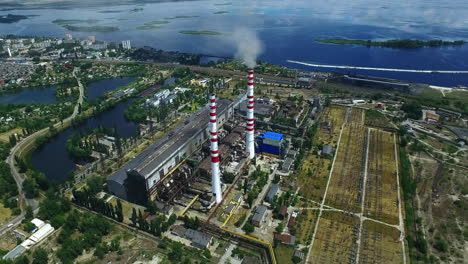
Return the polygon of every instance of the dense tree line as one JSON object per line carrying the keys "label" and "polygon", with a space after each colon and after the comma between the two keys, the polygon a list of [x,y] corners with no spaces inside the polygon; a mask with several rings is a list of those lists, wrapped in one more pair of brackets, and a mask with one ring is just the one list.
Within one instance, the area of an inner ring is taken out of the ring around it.
{"label": "dense tree line", "polygon": [[138,214],[136,209],[132,207],[132,214],[130,218],[133,227],[135,227],[145,232],[147,232],[158,237],[160,237],[162,233],[166,232],[175,222],[177,218],[175,214],[173,214],[167,219],[165,215],[158,215],[153,219],[149,223],[146,219],[145,220],[141,210],[138,210]]}
{"label": "dense tree line", "polygon": [[6,162],[2,161],[0,161],[0,198],[4,206],[10,208],[16,208],[17,206],[17,200],[12,198],[19,194],[18,193],[17,186],[15,181],[11,173],[10,167],[9,166]]}
{"label": "dense tree line", "polygon": [[[247,200],[246,200],[250,208],[251,208],[254,201],[258,196],[258,195],[264,187],[266,184],[268,180],[268,172],[265,172],[260,169],[260,166],[257,166],[256,170],[252,173],[248,179],[251,180],[256,181],[254,185],[250,188],[247,193]],[[244,183],[244,192],[248,190],[247,182],[247,178]]]}
{"label": "dense tree line", "polygon": [[101,126],[92,130],[82,131],[75,133],[67,140],[66,147],[67,151],[68,151],[74,160],[85,160],[90,159],[93,150],[95,151],[109,155],[109,149],[105,144],[100,143],[100,139],[107,135],[112,136],[116,136],[116,132],[110,129]]}

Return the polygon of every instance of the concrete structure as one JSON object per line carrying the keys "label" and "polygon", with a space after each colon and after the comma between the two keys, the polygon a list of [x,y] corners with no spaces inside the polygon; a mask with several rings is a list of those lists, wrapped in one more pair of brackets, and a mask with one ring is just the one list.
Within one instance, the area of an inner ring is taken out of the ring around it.
{"label": "concrete structure", "polygon": [[322,154],[325,155],[329,156],[333,156],[333,154],[334,150],[332,146],[328,145],[323,145],[322,150]]}
{"label": "concrete structure", "polygon": [[[164,137],[146,149],[116,172],[107,179],[107,186],[108,192],[120,198],[136,203],[146,205],[148,199],[155,200],[157,195],[156,188],[162,179],[185,158],[191,155],[196,151],[200,149],[201,145],[208,139],[209,131],[209,108],[205,107],[194,114],[184,123],[175,128]],[[217,122],[220,127],[233,115],[235,102],[225,99],[220,99],[218,102]]]}
{"label": "concrete structure", "polygon": [[215,95],[210,95],[210,127],[211,125],[210,133],[210,137],[211,145],[210,149],[211,155],[211,161],[212,183],[212,191],[215,198],[217,204],[220,204],[222,200],[221,179],[220,173],[219,160],[218,142],[217,127],[216,106],[216,102]]}
{"label": "concrete structure", "polygon": [[441,116],[434,111],[432,110],[422,110],[423,116],[424,117],[422,117],[424,121],[434,122],[438,122],[440,117]]}
{"label": "concrete structure", "polygon": [[193,246],[203,249],[207,248],[211,245],[213,237],[204,233],[191,229],[187,229],[185,233],[185,237],[190,240],[191,240]]}
{"label": "concrete structure", "polygon": [[277,184],[273,184],[269,190],[265,198],[266,201],[271,202],[272,202],[276,194],[278,193],[279,189],[279,185]]}
{"label": "concrete structure", "polygon": [[249,70],[248,74],[247,97],[248,101],[247,108],[246,133],[247,134],[246,139],[246,151],[249,152],[249,158],[252,159],[255,157],[255,153],[254,130],[254,72],[253,70]]}
{"label": "concrete structure", "polygon": [[253,217],[252,218],[252,222],[255,226],[260,227],[262,222],[263,222],[267,212],[267,207],[263,205],[259,205],[261,206],[258,206],[255,212]]}
{"label": "concrete structure", "polygon": [[131,49],[131,44],[130,40],[124,40],[123,42],[122,40],[122,45],[123,49],[127,49],[127,50]]}

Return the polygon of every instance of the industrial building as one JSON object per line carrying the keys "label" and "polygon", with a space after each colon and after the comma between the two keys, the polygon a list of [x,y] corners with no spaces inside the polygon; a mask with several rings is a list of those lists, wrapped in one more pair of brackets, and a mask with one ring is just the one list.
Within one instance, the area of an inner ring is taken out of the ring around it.
{"label": "industrial building", "polygon": [[[165,176],[173,172],[178,165],[185,159],[201,148],[203,143],[209,138],[209,127],[210,111],[209,107],[205,107],[191,116],[185,123],[180,125],[167,134],[167,136],[156,142],[126,164],[107,179],[107,186],[108,192],[118,197],[128,201],[140,204],[146,204],[148,200],[156,200],[158,195],[157,188]],[[219,128],[229,119],[233,116],[235,102],[225,99],[220,99],[218,103],[217,111],[218,115],[217,121]],[[192,175],[191,168],[181,166],[183,175],[181,176],[186,178]],[[164,183],[169,189],[171,184],[181,184],[172,180]]]}
{"label": "industrial building", "polygon": [[262,154],[275,157],[279,157],[282,156],[282,148],[284,135],[283,134],[267,131],[259,136],[258,139],[258,152]]}
{"label": "industrial building", "polygon": [[255,226],[260,227],[262,222],[263,222],[267,213],[267,207],[263,205],[262,205],[258,207],[257,208],[255,212],[253,217],[252,218],[252,222]]}
{"label": "industrial building", "polygon": [[5,255],[4,254],[3,259],[13,259],[17,257],[29,249],[33,246],[41,242],[55,230],[51,225],[39,219],[36,218],[31,221],[35,226],[35,232],[27,239],[20,244]]}

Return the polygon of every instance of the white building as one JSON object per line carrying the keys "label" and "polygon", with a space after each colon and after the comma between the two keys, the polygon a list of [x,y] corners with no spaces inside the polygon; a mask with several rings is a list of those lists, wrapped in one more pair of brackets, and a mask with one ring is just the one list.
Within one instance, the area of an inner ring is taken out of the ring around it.
{"label": "white building", "polygon": [[131,49],[131,44],[130,40],[125,40],[123,41],[122,42],[122,47],[125,49]]}

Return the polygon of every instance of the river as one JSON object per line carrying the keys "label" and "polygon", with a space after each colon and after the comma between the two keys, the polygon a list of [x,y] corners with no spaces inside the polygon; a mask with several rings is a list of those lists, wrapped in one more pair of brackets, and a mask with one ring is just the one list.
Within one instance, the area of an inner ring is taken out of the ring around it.
{"label": "river", "polygon": [[116,105],[114,108],[101,113],[94,117],[90,118],[76,126],[67,128],[51,139],[41,147],[34,151],[31,158],[32,166],[39,171],[45,174],[49,180],[60,181],[67,180],[67,174],[75,168],[75,164],[66,150],[66,142],[71,135],[87,128],[96,128],[99,126],[103,126],[109,128],[115,128],[118,134],[122,137],[130,137],[136,135],[138,124],[125,119],[124,115],[124,111],[131,102],[132,98]]}
{"label": "river", "polygon": [[0,95],[0,104],[26,104],[30,103],[47,104],[52,104],[56,102],[56,97],[54,92],[59,86],[53,86],[51,87],[29,88],[22,90],[18,92],[8,93],[4,93]]}
{"label": "river", "polygon": [[[382,40],[400,38],[423,39],[468,40],[468,22],[467,18],[468,1],[462,0],[447,1],[429,0],[420,0],[408,1],[400,0],[381,2],[366,0],[347,1],[343,0],[297,0],[293,1],[261,0],[256,1],[246,0],[231,1],[205,0],[152,3],[106,7],[79,7],[68,9],[37,9],[1,11],[0,15],[12,14],[39,15],[11,24],[0,24],[0,32],[7,34],[64,37],[67,32],[78,38],[86,38],[92,34],[99,40],[119,42],[130,39],[133,46],[151,46],[158,49],[198,53],[221,56],[236,56],[236,46],[231,33],[237,28],[247,28],[256,31],[265,48],[259,58],[268,62],[300,69],[326,71],[331,70],[298,65],[286,61],[291,60],[317,64],[344,65],[381,68],[442,70],[468,70],[468,45],[452,47],[409,49],[411,50],[347,45],[336,45],[317,43],[313,39],[338,38]],[[442,86],[468,85],[468,74],[436,74],[383,72],[359,70],[354,73],[401,79]],[[119,27],[117,32],[72,32],[51,22],[56,19],[91,19],[98,20],[94,25]],[[226,34],[217,36],[199,35],[189,35],[178,33],[186,30],[202,30],[217,31]],[[156,20],[156,26],[149,30],[140,30],[136,28]],[[248,43],[249,39],[237,39]]]}
{"label": "river", "polygon": [[[75,164],[66,150],[66,142],[71,135],[87,128],[95,128],[102,126],[109,128],[116,128],[117,133],[122,137],[130,137],[136,134],[138,124],[127,120],[124,116],[124,111],[133,99],[119,103],[114,107],[95,116],[86,120],[78,125],[66,129],[55,136],[42,146],[33,152],[31,159],[33,167],[46,175],[47,179],[59,181],[67,180],[67,174],[75,168]],[[126,77],[122,78],[114,78],[97,81],[90,83],[87,87],[88,98],[93,99],[97,98],[106,92],[125,85],[135,80],[137,77]]]}

